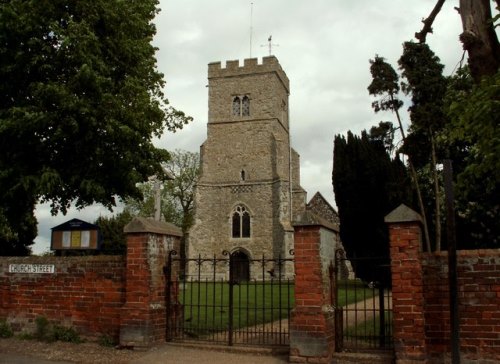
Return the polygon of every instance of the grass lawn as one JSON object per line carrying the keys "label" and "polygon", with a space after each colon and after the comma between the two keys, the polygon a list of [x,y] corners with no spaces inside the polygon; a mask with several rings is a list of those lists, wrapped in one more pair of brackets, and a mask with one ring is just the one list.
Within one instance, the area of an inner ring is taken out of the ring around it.
{"label": "grass lawn", "polygon": [[[280,286],[277,282],[258,282],[254,281],[244,282],[233,286],[233,301],[232,324],[234,329],[258,325],[263,323],[276,321],[285,318],[289,318],[290,311],[294,306],[294,282],[283,280]],[[187,282],[181,286],[179,301],[184,307],[184,330],[198,336],[219,331],[224,331],[228,329],[230,316],[229,301],[229,284],[225,282]],[[351,281],[349,285],[339,287],[338,301],[341,306],[368,298],[373,296],[373,290],[364,287],[361,282]]]}
{"label": "grass lawn", "polygon": [[[359,343],[364,343],[371,347],[378,347],[380,343],[380,315],[376,315],[363,322],[360,322],[356,325],[344,328],[344,338],[348,341],[356,341]],[[384,346],[390,346],[392,343],[392,311],[386,310],[385,313],[384,334],[386,338]]]}
{"label": "grass lawn", "polygon": [[337,304],[339,307],[343,307],[347,306],[352,303],[356,302],[363,301],[372,297],[378,293],[378,290],[367,287],[362,281],[355,279],[357,280],[341,280],[337,282],[337,291],[338,295],[337,300]]}
{"label": "grass lawn", "polygon": [[[244,282],[233,286],[233,308],[232,317],[233,329],[257,325],[262,323],[275,321],[284,318],[288,318],[290,310],[294,307],[294,287],[292,282],[282,281],[281,287],[278,283]],[[230,316],[229,298],[229,284],[225,282],[191,282],[186,284],[180,293],[180,301],[184,306],[184,330],[196,332],[200,334],[228,330]]]}

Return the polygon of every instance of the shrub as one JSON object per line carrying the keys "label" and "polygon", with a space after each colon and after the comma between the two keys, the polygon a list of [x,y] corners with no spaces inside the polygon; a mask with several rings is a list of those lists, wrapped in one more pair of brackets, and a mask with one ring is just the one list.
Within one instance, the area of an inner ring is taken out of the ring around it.
{"label": "shrub", "polygon": [[34,337],[39,340],[50,341],[49,322],[47,318],[43,316],[38,316],[35,320],[36,327]]}
{"label": "shrub", "polygon": [[13,331],[6,319],[0,319],[0,338],[9,338],[13,336]]}
{"label": "shrub", "polygon": [[24,331],[22,332],[16,336],[18,339],[23,340],[31,340],[35,339],[35,337],[33,333],[29,333],[29,332]]}
{"label": "shrub", "polygon": [[50,342],[59,341],[75,343],[79,343],[84,342],[73,327],[65,327],[57,324],[51,325],[46,317],[40,316],[35,319],[36,327],[35,335],[34,335],[36,339]]}
{"label": "shrub", "polygon": [[118,344],[117,343],[112,337],[106,334],[102,334],[104,335],[99,336],[98,340],[98,344],[105,347],[113,347]]}
{"label": "shrub", "polygon": [[52,329],[52,337],[54,341],[59,341],[75,343],[79,343],[83,342],[83,341],[78,334],[74,328],[70,327],[65,327],[58,325],[54,325]]}

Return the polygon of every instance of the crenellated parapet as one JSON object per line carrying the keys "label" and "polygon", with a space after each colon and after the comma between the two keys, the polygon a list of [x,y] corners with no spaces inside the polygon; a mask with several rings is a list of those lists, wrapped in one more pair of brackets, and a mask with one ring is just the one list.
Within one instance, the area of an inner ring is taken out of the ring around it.
{"label": "crenellated parapet", "polygon": [[226,66],[223,68],[221,62],[213,62],[208,65],[208,79],[226,77],[243,76],[247,74],[251,75],[270,73],[275,73],[279,78],[288,92],[290,91],[289,80],[275,56],[262,57],[262,63],[259,63],[257,58],[244,59],[244,63],[241,67],[239,60],[230,60],[226,61]]}

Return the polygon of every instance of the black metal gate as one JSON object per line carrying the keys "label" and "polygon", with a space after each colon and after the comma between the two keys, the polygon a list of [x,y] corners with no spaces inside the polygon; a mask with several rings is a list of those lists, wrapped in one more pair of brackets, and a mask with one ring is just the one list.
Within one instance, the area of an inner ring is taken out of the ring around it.
{"label": "black metal gate", "polygon": [[[335,279],[336,291],[335,317],[336,335],[336,351],[363,351],[392,349],[393,345],[392,328],[392,296],[390,284],[390,266],[388,258],[363,258],[347,259],[343,250],[337,250],[336,255],[336,275]],[[362,275],[364,279],[352,277],[346,277],[341,271],[350,263],[354,271]]]}
{"label": "black metal gate", "polygon": [[[212,258],[200,257],[193,259],[180,259],[173,250],[169,255],[166,269],[167,287],[167,341],[202,341],[230,345],[263,345],[280,346],[289,345],[289,324],[290,312],[294,304],[293,259],[289,258],[268,259],[264,257],[257,259],[250,259],[244,251],[238,251],[231,254],[225,251],[218,258],[215,254]],[[175,277],[172,272],[186,272]]]}

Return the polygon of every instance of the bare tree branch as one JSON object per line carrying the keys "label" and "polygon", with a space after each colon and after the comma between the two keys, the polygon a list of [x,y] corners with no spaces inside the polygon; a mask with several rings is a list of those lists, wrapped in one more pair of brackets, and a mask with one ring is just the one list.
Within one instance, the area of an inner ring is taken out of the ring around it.
{"label": "bare tree branch", "polygon": [[418,39],[420,43],[425,43],[427,34],[433,32],[432,27],[432,25],[437,15],[440,11],[445,1],[446,0],[438,0],[432,11],[429,16],[425,19],[423,20],[424,26],[420,32],[416,32],[415,35],[416,39]]}

